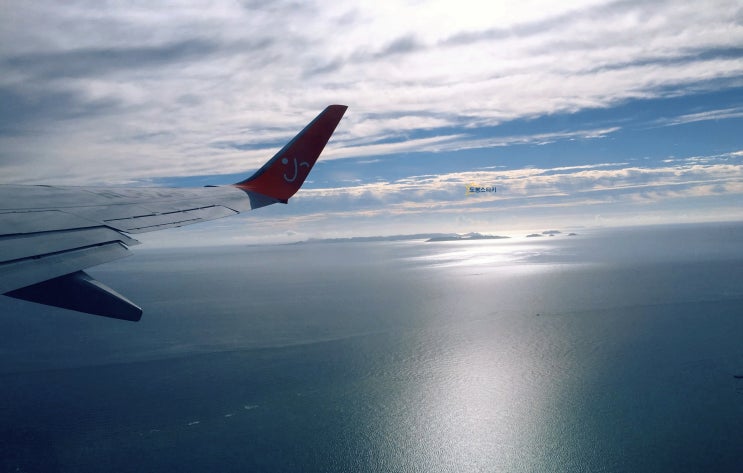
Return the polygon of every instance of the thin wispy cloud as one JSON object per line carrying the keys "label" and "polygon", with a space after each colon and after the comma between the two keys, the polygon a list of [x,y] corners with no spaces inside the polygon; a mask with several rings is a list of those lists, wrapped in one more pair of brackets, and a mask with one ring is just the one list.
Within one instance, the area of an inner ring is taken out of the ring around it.
{"label": "thin wispy cloud", "polygon": [[[726,159],[735,156],[731,154],[707,157],[707,164],[698,164],[699,157],[694,157],[669,165],[650,168],[624,165],[627,163],[598,163],[593,165],[492,171],[488,170],[413,176],[389,182],[375,182],[352,186],[302,190],[301,199],[343,202],[373,196],[387,203],[400,202],[404,205],[420,206],[422,202],[441,201],[443,195],[447,195],[451,205],[470,205],[474,202],[491,201],[502,203],[510,199],[539,198],[549,195],[575,195],[586,192],[608,191],[621,193],[629,189],[660,188],[702,184],[743,183],[743,163],[738,159],[729,163]],[[459,199],[465,194],[465,186],[473,182],[498,187],[500,194],[480,196],[475,201]],[[354,201],[354,207],[360,205]]]}
{"label": "thin wispy cloud", "polygon": [[739,118],[743,117],[743,107],[735,107],[716,110],[712,110],[696,113],[686,114],[676,117],[659,120],[657,123],[661,125],[668,126],[680,125],[703,121],[709,121],[724,120],[732,118]]}

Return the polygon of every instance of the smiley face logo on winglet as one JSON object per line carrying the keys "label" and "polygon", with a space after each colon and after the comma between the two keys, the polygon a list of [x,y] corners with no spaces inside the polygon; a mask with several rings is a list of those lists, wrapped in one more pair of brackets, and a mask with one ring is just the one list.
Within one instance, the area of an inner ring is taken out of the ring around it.
{"label": "smiley face logo on winglet", "polygon": [[[305,162],[298,163],[297,159],[293,157],[294,169],[294,173],[292,177],[289,177],[285,172],[283,175],[284,180],[288,183],[294,182],[298,176],[299,172],[299,167],[305,167],[309,168],[309,163]],[[282,164],[286,165],[290,162],[286,157],[281,159]]]}

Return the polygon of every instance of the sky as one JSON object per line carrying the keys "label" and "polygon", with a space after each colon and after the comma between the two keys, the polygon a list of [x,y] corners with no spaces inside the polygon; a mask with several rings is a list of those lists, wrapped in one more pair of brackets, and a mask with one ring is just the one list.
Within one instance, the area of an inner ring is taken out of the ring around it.
{"label": "sky", "polygon": [[[0,179],[3,183],[138,186],[195,186],[236,183],[257,169],[328,104],[341,103],[350,107],[304,187],[287,205],[274,205],[236,217],[138,237],[141,241],[164,245],[284,242],[304,239],[434,232],[477,232],[499,234],[543,229],[734,220],[743,220],[743,7],[739,1],[411,1],[174,1],[170,2],[44,1],[0,1]],[[471,185],[497,188],[497,192],[465,193]]]}

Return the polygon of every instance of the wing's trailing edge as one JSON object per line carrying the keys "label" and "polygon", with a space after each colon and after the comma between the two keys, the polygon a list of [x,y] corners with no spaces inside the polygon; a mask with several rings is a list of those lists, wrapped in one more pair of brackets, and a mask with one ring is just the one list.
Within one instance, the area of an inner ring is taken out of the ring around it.
{"label": "wing's trailing edge", "polygon": [[109,188],[0,185],[0,294],[33,302],[119,319],[138,321],[143,311],[129,300],[83,272],[86,268],[128,255],[128,246],[139,243],[127,235],[187,225],[236,214],[280,202],[285,203],[300,189],[348,107],[341,105],[331,105],[322,112],[254,174],[242,181],[228,186],[196,188]]}

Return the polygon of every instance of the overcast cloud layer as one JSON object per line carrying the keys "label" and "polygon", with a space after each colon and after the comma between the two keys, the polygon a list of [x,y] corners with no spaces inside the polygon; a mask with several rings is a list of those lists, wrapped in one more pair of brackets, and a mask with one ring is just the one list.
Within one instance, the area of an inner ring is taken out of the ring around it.
{"label": "overcast cloud layer", "polygon": [[[712,143],[703,156],[725,156],[724,168],[680,170],[661,160],[699,155],[677,151],[654,155],[653,171],[637,163],[570,173],[579,185],[564,187],[536,171],[516,189],[510,183],[523,171],[512,165],[509,174],[469,175],[466,161],[457,169],[433,166],[445,155],[456,161],[458,153],[582,141],[618,146],[621,132],[631,127],[668,128],[715,122],[740,123],[743,116],[743,7],[739,1],[674,2],[670,1],[477,2],[460,0],[393,2],[232,1],[216,2],[3,2],[0,32],[0,167],[4,182],[34,182],[71,184],[142,183],[167,178],[240,173],[257,167],[328,103],[343,103],[351,106],[323,159],[328,170],[337,161],[384,159],[391,168],[397,155],[414,153],[421,165],[395,175],[377,175],[376,185],[360,173],[350,172],[353,190],[344,179],[328,179],[297,197],[311,199],[339,194],[375,196],[357,204],[360,209],[391,200],[401,207],[436,202],[449,207],[455,194],[431,187],[431,183],[476,179],[499,182],[516,193],[488,197],[495,201],[526,198],[530,192],[580,194],[605,189],[608,177],[626,189],[649,185],[678,187],[678,179],[699,181],[695,192],[711,192],[734,198],[741,195],[741,140],[722,149]],[[726,103],[676,108],[631,122],[631,114],[557,126],[508,128],[512,124],[624,107],[633,103],[650,103],[731,90]],[[399,191],[407,181],[424,190],[419,194]],[[596,152],[592,164],[611,163],[614,159]],[[553,161],[540,169],[565,167],[552,150]]]}

